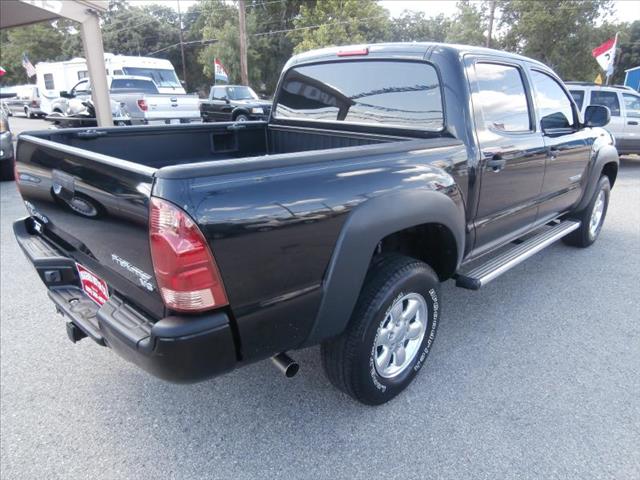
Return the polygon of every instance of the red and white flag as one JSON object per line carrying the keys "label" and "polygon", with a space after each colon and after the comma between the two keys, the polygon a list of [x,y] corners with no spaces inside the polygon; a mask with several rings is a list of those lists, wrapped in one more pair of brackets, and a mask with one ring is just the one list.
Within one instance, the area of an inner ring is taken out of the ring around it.
{"label": "red and white flag", "polygon": [[228,83],[228,75],[224,67],[220,61],[219,59],[215,58],[214,61],[215,71],[214,76],[214,80],[215,82],[220,81],[227,83]]}
{"label": "red and white flag", "polygon": [[607,74],[607,75],[611,75],[613,72],[614,63],[617,40],[617,33],[615,37],[608,40],[601,45],[592,50],[592,56],[596,59],[598,63],[601,67]]}

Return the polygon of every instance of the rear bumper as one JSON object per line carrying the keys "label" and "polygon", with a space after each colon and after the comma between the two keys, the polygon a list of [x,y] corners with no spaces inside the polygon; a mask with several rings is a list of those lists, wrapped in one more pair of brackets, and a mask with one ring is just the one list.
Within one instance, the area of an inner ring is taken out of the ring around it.
{"label": "rear bumper", "polygon": [[57,311],[66,317],[69,336],[74,341],[87,335],[100,345],[111,347],[119,355],[154,375],[165,380],[178,383],[196,382],[234,369],[237,360],[234,342],[227,313],[217,312],[194,316],[169,316],[155,322],[144,313],[116,294],[111,295],[108,302],[101,306],[93,302],[81,289],[74,261],[62,254],[35,232],[30,217],[14,222],[14,234],[21,248],[38,273],[48,290],[49,296],[56,306]]}

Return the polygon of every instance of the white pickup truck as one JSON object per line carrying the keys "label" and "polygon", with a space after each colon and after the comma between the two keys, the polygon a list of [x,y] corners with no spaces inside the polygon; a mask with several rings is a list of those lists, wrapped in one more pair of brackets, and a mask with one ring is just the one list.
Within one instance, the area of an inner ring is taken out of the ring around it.
{"label": "white pickup truck", "polygon": [[[154,81],[146,77],[140,76],[120,75],[122,76],[108,76],[109,90],[112,103],[117,103],[126,113],[130,119],[130,124],[144,124],[157,125],[201,122],[198,95],[180,94],[160,94]],[[52,102],[52,112],[65,115],[75,115],[82,112],[86,109],[84,102],[91,98],[91,81],[87,78],[80,81],[68,92],[64,91],[60,92],[60,98]]]}

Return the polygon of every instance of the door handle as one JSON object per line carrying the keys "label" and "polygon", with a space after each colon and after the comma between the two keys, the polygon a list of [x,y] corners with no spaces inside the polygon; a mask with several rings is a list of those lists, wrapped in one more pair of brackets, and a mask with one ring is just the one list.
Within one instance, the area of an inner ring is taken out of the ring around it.
{"label": "door handle", "polygon": [[628,121],[627,124],[630,125],[638,125],[638,122],[636,121]]}
{"label": "door handle", "polygon": [[496,173],[502,170],[506,165],[506,160],[502,158],[499,154],[494,154],[487,162],[487,166],[492,169]]}

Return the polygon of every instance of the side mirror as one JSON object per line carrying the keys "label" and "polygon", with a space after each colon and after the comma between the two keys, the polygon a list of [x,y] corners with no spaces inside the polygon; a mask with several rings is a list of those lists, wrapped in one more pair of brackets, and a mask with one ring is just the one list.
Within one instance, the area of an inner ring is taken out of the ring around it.
{"label": "side mirror", "polygon": [[74,94],[67,91],[60,91],[59,94],[60,97],[69,99],[74,98]]}
{"label": "side mirror", "polygon": [[224,101],[228,104],[230,103],[230,101],[228,97],[224,97]]}
{"label": "side mirror", "polygon": [[607,125],[610,121],[610,111],[608,107],[599,105],[590,105],[585,109],[584,122],[584,127],[602,127]]}

